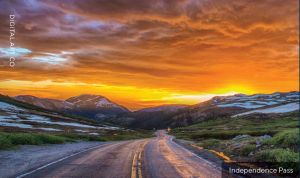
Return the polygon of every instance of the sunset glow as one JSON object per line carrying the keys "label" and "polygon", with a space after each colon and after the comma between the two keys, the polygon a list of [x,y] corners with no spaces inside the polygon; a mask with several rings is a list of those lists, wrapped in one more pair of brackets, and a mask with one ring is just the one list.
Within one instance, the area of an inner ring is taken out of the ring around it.
{"label": "sunset glow", "polygon": [[[293,0],[237,1],[207,0],[175,0],[171,1],[159,0],[150,1],[146,0],[88,0],[82,1],[68,0],[63,3],[59,0],[47,0],[43,1],[32,0],[28,1],[1,1],[0,24],[0,93],[11,96],[26,94],[49,98],[63,99],[85,93],[102,95],[133,110],[163,104],[195,104],[217,95],[230,95],[238,93],[248,94],[293,91],[299,91],[299,80],[298,1]],[[8,63],[10,54],[8,40],[8,16],[14,10],[16,17],[16,66],[12,69]]]}

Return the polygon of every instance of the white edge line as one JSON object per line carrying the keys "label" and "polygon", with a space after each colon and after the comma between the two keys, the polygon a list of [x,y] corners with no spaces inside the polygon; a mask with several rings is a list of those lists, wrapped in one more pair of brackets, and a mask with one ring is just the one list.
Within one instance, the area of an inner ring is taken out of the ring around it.
{"label": "white edge line", "polygon": [[207,160],[203,158],[191,151],[185,148],[172,140],[174,139],[172,137],[170,141],[175,145],[185,150],[186,151],[190,152],[192,155],[204,161],[208,164],[221,171],[223,170],[219,168],[220,167]]}
{"label": "white edge line", "polygon": [[71,157],[79,154],[90,150],[96,148],[107,145],[109,143],[105,143],[100,145],[99,145],[83,150],[76,153],[74,153],[65,157],[59,159],[55,161],[49,163],[43,166],[37,168],[31,171],[20,175],[15,178],[21,178],[31,174],[37,171],[45,168],[49,166],[64,160]]}

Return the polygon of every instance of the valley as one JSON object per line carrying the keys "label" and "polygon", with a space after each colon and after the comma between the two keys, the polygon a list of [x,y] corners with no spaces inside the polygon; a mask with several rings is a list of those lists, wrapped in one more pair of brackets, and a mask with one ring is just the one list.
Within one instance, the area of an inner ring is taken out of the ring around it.
{"label": "valley", "polygon": [[[299,108],[299,92],[280,93],[269,94],[217,96],[195,105],[165,105],[142,109],[137,111],[131,111],[123,106],[119,105],[100,95],[82,95],[61,101],[30,96],[22,96],[12,97],[0,95],[0,150],[6,150],[2,153],[13,157],[24,152],[34,159],[26,168],[21,167],[11,172],[5,172],[4,177],[16,176],[25,177],[57,177],[75,175],[87,175],[91,177],[155,177],[184,177],[188,176],[199,177],[221,177],[224,172],[224,165],[237,165],[241,162],[246,162],[248,167],[257,166],[259,162],[268,162],[268,166],[290,166],[298,173],[297,165],[299,154],[297,147],[299,140],[299,124],[298,120]],[[34,147],[27,149],[27,145],[38,145],[42,148],[39,159],[59,146],[57,144],[61,145],[62,152],[60,156],[40,162],[32,155]],[[23,164],[22,156],[6,164]],[[77,148],[71,153],[67,148],[72,144]],[[160,129],[168,129],[169,134]],[[16,149],[16,153],[11,153],[11,149]]]}

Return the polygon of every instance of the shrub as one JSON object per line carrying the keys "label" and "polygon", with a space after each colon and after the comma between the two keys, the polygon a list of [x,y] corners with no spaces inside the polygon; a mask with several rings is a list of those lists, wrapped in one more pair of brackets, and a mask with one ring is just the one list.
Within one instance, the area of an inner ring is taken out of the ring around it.
{"label": "shrub", "polygon": [[284,148],[288,148],[292,149],[296,151],[299,143],[299,130],[298,128],[296,129],[291,129],[279,132],[279,133],[274,136],[271,140],[266,142],[268,144],[272,144],[280,146]]}
{"label": "shrub", "polygon": [[7,134],[7,138],[10,140],[13,145],[26,145],[24,144],[37,145],[41,144],[43,143],[34,136],[34,135],[26,133],[15,133],[13,134]]}
{"label": "shrub", "polygon": [[205,148],[209,148],[208,149],[213,147],[219,144],[220,142],[220,140],[214,139],[209,139],[201,141],[198,145]]}
{"label": "shrub", "polygon": [[67,139],[63,137],[52,135],[40,134],[36,136],[36,139],[42,143],[55,144],[59,144],[64,143]]}
{"label": "shrub", "polygon": [[60,136],[70,139],[71,141],[78,140],[93,141],[105,141],[107,140],[103,138],[98,136],[86,135],[70,134],[61,134]]}
{"label": "shrub", "polygon": [[241,148],[240,153],[242,156],[248,156],[251,152],[255,151],[256,147],[256,145],[250,144],[246,145],[245,146]]}
{"label": "shrub", "polygon": [[238,135],[242,135],[245,134],[253,136],[259,136],[265,134],[272,135],[277,131],[272,131],[260,130],[256,131],[242,130],[236,130],[226,131],[220,130],[222,131],[206,132],[198,133],[194,133],[190,134],[190,138],[193,139],[197,140],[198,139],[204,138],[225,139],[231,139]]}
{"label": "shrub", "polygon": [[256,156],[256,160],[262,162],[268,162],[271,167],[281,167],[288,168],[288,169],[292,168],[296,174],[296,176],[299,172],[299,153],[296,153],[292,151],[289,149],[278,148],[276,149],[271,149],[262,151],[257,155]]}
{"label": "shrub", "polygon": [[51,144],[58,144],[66,142],[64,141],[68,141],[71,139],[63,137],[54,135],[43,134],[37,133],[0,133],[0,149],[6,149],[10,148],[14,146],[21,145],[32,145]]}
{"label": "shrub", "polygon": [[7,149],[12,147],[13,146],[9,139],[3,135],[0,135],[0,150],[3,149]]}
{"label": "shrub", "polygon": [[256,157],[257,162],[258,161],[271,162],[298,162],[299,160],[299,153],[296,153],[290,150],[290,149],[277,148],[275,149],[270,149],[261,151]]}

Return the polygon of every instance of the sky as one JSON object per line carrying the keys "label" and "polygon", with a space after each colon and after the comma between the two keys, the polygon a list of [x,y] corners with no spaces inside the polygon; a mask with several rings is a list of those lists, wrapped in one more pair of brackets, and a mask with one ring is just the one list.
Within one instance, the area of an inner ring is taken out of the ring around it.
{"label": "sky", "polygon": [[[216,95],[229,95],[242,92],[246,94],[294,91],[299,91],[299,44],[298,1],[294,0],[183,0],[88,0],[81,1],[71,0],[12,0],[0,2],[0,93],[11,96],[26,94],[49,98],[63,99],[81,94],[95,94],[102,95],[133,110],[153,106],[165,104],[195,104],[208,99]],[[9,35],[9,14],[15,15],[15,30],[14,51],[10,50]],[[11,56],[15,57],[15,67],[9,67],[9,60]]]}

